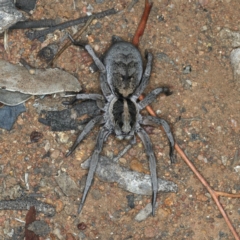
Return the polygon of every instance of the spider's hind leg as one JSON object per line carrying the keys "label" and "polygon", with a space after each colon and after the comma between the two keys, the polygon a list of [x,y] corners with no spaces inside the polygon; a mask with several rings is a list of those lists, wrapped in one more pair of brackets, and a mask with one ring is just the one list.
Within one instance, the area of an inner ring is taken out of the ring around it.
{"label": "spider's hind leg", "polygon": [[141,124],[146,125],[162,125],[163,128],[168,138],[169,142],[170,151],[169,155],[170,157],[171,163],[174,163],[175,161],[174,148],[175,142],[169,125],[165,120],[157,117],[148,116],[144,116],[142,121]]}
{"label": "spider's hind leg", "polygon": [[170,92],[169,88],[165,87],[161,87],[163,88],[157,88],[150,92],[144,99],[139,102],[139,108],[142,109],[146,107],[148,105],[153,101],[155,100],[157,96],[161,93],[163,93],[168,96],[172,94],[172,92]]}
{"label": "spider's hind leg", "polygon": [[155,155],[154,155],[151,141],[144,129],[140,128],[137,133],[138,135],[141,139],[145,147],[147,155],[149,159],[149,166],[151,175],[152,185],[152,189],[153,193],[152,198],[152,212],[153,216],[155,214],[156,204],[156,199],[158,187],[157,175],[156,168],[156,160]]}
{"label": "spider's hind leg", "polygon": [[97,141],[95,149],[93,155],[91,156],[90,165],[87,178],[85,187],[84,192],[82,197],[81,202],[78,209],[78,213],[80,213],[82,209],[88,192],[91,186],[94,174],[96,170],[97,165],[103,146],[104,141],[106,141],[106,139],[109,135],[110,133],[106,128],[102,128],[99,133],[97,139]]}

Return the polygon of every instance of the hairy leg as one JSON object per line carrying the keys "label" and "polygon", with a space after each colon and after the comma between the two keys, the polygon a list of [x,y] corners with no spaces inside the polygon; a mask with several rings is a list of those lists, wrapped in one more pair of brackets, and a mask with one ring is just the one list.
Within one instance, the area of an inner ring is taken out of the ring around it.
{"label": "hairy leg", "polygon": [[110,133],[107,129],[103,128],[102,127],[97,137],[97,141],[93,155],[91,157],[89,170],[88,174],[84,191],[81,201],[81,202],[78,209],[78,213],[80,213],[82,209],[88,192],[91,186],[94,174],[96,170],[97,164],[100,156],[99,156],[102,150],[103,144],[106,139]]}
{"label": "hairy leg", "polygon": [[151,177],[152,183],[152,189],[153,193],[152,200],[152,213],[154,216],[155,212],[156,204],[156,199],[158,187],[157,177],[156,168],[156,161],[154,153],[152,148],[152,144],[150,139],[144,129],[140,128],[137,133],[138,135],[141,139],[145,147],[149,160],[149,164]]}
{"label": "hairy leg", "polygon": [[88,122],[88,123],[78,137],[71,148],[70,149],[68,153],[66,155],[67,158],[75,149],[84,138],[96,125],[96,124],[100,123],[103,118],[101,114],[100,116],[97,116]]}
{"label": "hairy leg", "polygon": [[149,116],[145,116],[142,121],[141,124],[148,125],[162,125],[163,128],[168,138],[169,142],[170,150],[170,154],[169,152],[171,163],[174,163],[175,161],[174,148],[175,142],[169,125],[165,120],[157,117]]}
{"label": "hairy leg", "polygon": [[164,88],[157,88],[150,92],[143,100],[138,103],[140,110],[144,108],[148,105],[153,101],[155,100],[157,96],[161,93],[165,93],[166,95],[170,95],[171,93],[167,87],[162,87]]}

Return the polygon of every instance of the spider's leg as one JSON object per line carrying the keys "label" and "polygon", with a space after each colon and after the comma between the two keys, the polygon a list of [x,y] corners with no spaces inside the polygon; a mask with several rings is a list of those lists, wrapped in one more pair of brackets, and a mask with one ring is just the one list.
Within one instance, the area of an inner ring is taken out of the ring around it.
{"label": "spider's leg", "polygon": [[93,128],[96,124],[97,124],[103,119],[102,115],[98,115],[100,116],[97,116],[89,121],[88,123],[78,137],[71,148],[70,149],[68,153],[67,152],[66,157],[68,157],[75,149],[78,145],[84,138]]}
{"label": "spider's leg", "polygon": [[140,85],[137,88],[134,93],[134,97],[137,99],[142,93],[147,85],[148,84],[151,73],[152,63],[153,55],[151,53],[147,52],[146,55],[147,60],[147,64],[143,75],[141,81]]}
{"label": "spider's leg", "polygon": [[164,88],[157,88],[150,92],[143,100],[138,103],[139,105],[140,110],[144,108],[148,105],[154,100],[155,100],[157,96],[161,93],[165,93],[166,95],[170,95],[171,93],[167,87],[162,87]]}
{"label": "spider's leg", "polygon": [[85,45],[85,48],[89,54],[92,58],[95,63],[100,71],[101,72],[103,73],[106,72],[106,68],[105,67],[101,61],[96,55],[94,51],[90,45]]}
{"label": "spider's leg", "polygon": [[144,116],[142,121],[141,124],[148,125],[153,125],[157,124],[158,125],[162,125],[163,128],[166,133],[167,136],[169,141],[170,151],[169,155],[170,157],[171,163],[174,163],[175,161],[174,148],[175,142],[169,125],[165,120],[157,117],[148,116]]}
{"label": "spider's leg", "polygon": [[152,184],[153,195],[152,198],[152,213],[154,216],[155,212],[156,204],[156,199],[158,187],[157,179],[156,166],[156,161],[155,156],[153,152],[151,140],[147,134],[144,129],[140,128],[139,129],[137,133],[138,135],[141,139],[145,147],[149,160],[149,164],[151,176]]}
{"label": "spider's leg", "polygon": [[85,48],[89,54],[92,58],[95,63],[100,71],[101,72],[106,72],[106,71],[105,67],[101,61],[96,55],[94,51],[90,45],[82,43],[82,42],[75,41],[70,34],[68,35],[73,44],[80,47]]}
{"label": "spider's leg", "polygon": [[93,154],[91,157],[89,170],[88,174],[84,191],[81,201],[81,202],[78,209],[78,213],[80,213],[82,209],[88,192],[92,182],[93,178],[97,165],[99,158],[99,156],[102,150],[103,144],[106,139],[106,138],[110,133],[107,129],[103,128],[102,128],[98,134],[96,146]]}
{"label": "spider's leg", "polygon": [[104,97],[100,94],[83,94],[81,93],[76,95],[76,99],[80,99],[84,100],[88,99],[93,100],[97,100],[95,101],[99,100],[104,101]]}

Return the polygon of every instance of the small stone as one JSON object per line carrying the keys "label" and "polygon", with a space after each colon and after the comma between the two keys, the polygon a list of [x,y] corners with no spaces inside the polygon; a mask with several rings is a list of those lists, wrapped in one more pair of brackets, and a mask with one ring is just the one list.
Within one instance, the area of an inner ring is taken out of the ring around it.
{"label": "small stone", "polygon": [[191,71],[191,65],[188,65],[183,68],[183,73],[185,74],[189,74]]}
{"label": "small stone", "polygon": [[79,189],[76,184],[70,177],[66,172],[63,172],[59,171],[59,175],[55,177],[56,181],[61,189],[62,189],[63,193],[67,196],[79,196]]}
{"label": "small stone", "polygon": [[154,238],[156,234],[156,230],[151,226],[147,226],[146,228],[145,226],[144,233],[145,237],[148,238]]}
{"label": "small stone", "polygon": [[[231,64],[233,69],[234,79],[239,81],[240,79],[240,48],[239,48],[232,50],[230,57],[231,61]],[[239,40],[240,38],[240,33],[239,35]]]}
{"label": "small stone", "polygon": [[63,210],[63,206],[64,206],[62,201],[60,200],[56,200],[54,203],[54,204],[56,208],[56,212],[58,213],[62,211]]}
{"label": "small stone", "polygon": [[201,30],[204,31],[206,31],[208,29],[206,25],[204,25]]}
{"label": "small stone", "polygon": [[94,199],[97,200],[101,199],[102,195],[100,191],[96,189],[95,189],[93,190],[92,190],[91,194]]}
{"label": "small stone", "polygon": [[87,226],[84,222],[82,222],[78,224],[77,227],[79,230],[84,230],[88,227]]}
{"label": "small stone", "polygon": [[96,0],[94,1],[98,4],[104,3],[104,0]]}
{"label": "small stone", "polygon": [[[148,203],[145,208],[144,208],[136,215],[134,219],[139,222],[143,221],[144,220],[149,216],[152,214],[152,203]],[[158,207],[158,203],[156,203],[156,208]]]}
{"label": "small stone", "polygon": [[165,205],[168,206],[172,206],[173,205],[173,201],[172,198],[166,198],[164,202]]}
{"label": "small stone", "polygon": [[135,207],[134,200],[134,195],[128,195],[126,196],[128,203],[128,205],[131,209]]}
{"label": "small stone", "polygon": [[50,155],[51,159],[54,160],[58,158],[60,154],[60,150],[53,150]]}
{"label": "small stone", "polygon": [[99,47],[100,49],[99,45],[96,45],[95,44],[94,49],[96,52],[99,51]]}
{"label": "small stone", "polygon": [[131,161],[130,166],[131,170],[139,172],[144,172],[144,170],[143,165],[136,160],[132,160],[134,161]]}
{"label": "small stone", "polygon": [[197,197],[197,200],[200,201],[205,202],[209,200],[209,198],[203,194],[199,194]]}
{"label": "small stone", "polygon": [[159,208],[158,213],[159,217],[160,215],[162,219],[163,218],[168,217],[171,212],[169,209],[167,209]]}
{"label": "small stone", "polygon": [[93,43],[95,40],[93,35],[88,35],[87,39],[88,37],[88,42],[91,43]]}
{"label": "small stone", "polygon": [[75,154],[75,158],[76,160],[80,161],[84,160],[82,159],[85,158],[86,154],[83,150],[84,149],[78,148],[80,149],[76,149]]}
{"label": "small stone", "polygon": [[63,132],[59,132],[58,134],[57,132],[57,136],[60,143],[68,143],[69,139],[69,134],[67,134]]}
{"label": "small stone", "polygon": [[223,165],[226,166],[227,164],[227,160],[228,160],[226,156],[221,156],[221,160]]}
{"label": "small stone", "polygon": [[66,240],[75,240],[75,238],[71,233],[67,233],[66,236]]}
{"label": "small stone", "polygon": [[125,164],[127,163],[126,159],[124,158],[120,158],[119,161],[120,163]]}
{"label": "small stone", "polygon": [[30,224],[29,224],[27,228],[29,229],[27,230],[33,231],[36,235],[43,236],[48,235],[50,231],[50,227],[48,225],[45,221],[35,221]]}

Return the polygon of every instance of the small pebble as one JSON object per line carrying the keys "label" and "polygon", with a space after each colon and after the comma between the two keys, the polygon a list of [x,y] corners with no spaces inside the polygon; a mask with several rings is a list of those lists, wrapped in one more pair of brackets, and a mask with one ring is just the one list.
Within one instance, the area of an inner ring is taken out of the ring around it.
{"label": "small pebble", "polygon": [[98,4],[104,3],[104,0],[96,0],[94,1]]}
{"label": "small pebble", "polygon": [[154,227],[150,226],[146,226],[148,227],[145,227],[144,232],[145,237],[148,238],[154,238],[156,235],[156,229],[155,231]]}
{"label": "small pebble", "polygon": [[33,131],[30,135],[30,139],[31,143],[35,143],[40,141],[39,140],[43,137],[43,134],[42,133],[37,131]]}
{"label": "small pebble", "polygon": [[144,170],[143,165],[136,160],[132,160],[134,161],[131,161],[130,166],[131,170],[139,172],[144,172]]}
{"label": "small pebble", "polygon": [[58,132],[57,135],[58,139],[60,143],[68,143],[69,139],[69,134],[67,134],[64,132]]}
{"label": "small pebble", "polygon": [[96,45],[95,44],[94,49],[96,52],[99,51],[99,47],[100,49],[99,45]]}
{"label": "small pebble", "polygon": [[68,196],[79,196],[79,189],[76,184],[69,175],[65,172],[63,172],[59,171],[59,175],[55,177],[55,179],[57,183],[62,190],[65,195]]}
{"label": "small pebble", "polygon": [[54,160],[58,158],[60,154],[60,150],[53,150],[50,154],[51,159]]}
{"label": "small pebble", "polygon": [[75,238],[71,233],[67,233],[66,236],[66,240],[75,240]]}
{"label": "small pebble", "polygon": [[63,207],[63,202],[60,200],[56,200],[54,203],[54,204],[56,208],[56,212],[58,213],[62,211],[64,206]]}
{"label": "small pebble", "polygon": [[28,230],[33,231],[36,235],[43,236],[48,235],[50,232],[50,228],[46,222],[44,221],[35,221],[28,225]]}
{"label": "small pebble", "polygon": [[79,230],[84,230],[88,227],[87,226],[84,222],[82,222],[78,224],[77,227]]}
{"label": "small pebble", "polygon": [[185,74],[189,74],[191,71],[191,65],[188,65],[183,68],[183,73]]}
{"label": "small pebble", "polygon": [[134,200],[134,195],[128,195],[126,196],[128,203],[128,205],[131,209],[135,207]]}
{"label": "small pebble", "polygon": [[209,198],[203,194],[199,194],[197,197],[197,200],[200,201],[205,202],[209,200]]}
{"label": "small pebble", "polygon": [[125,164],[127,163],[126,159],[124,158],[120,158],[119,161],[120,163]]}
{"label": "small pebble", "polygon": [[[145,208],[144,208],[136,215],[134,219],[139,222],[143,221],[144,220],[149,216],[152,214],[152,203],[148,203]],[[158,207],[158,203],[156,203],[156,208]]]}
{"label": "small pebble", "polygon": [[173,201],[172,198],[167,198],[164,200],[164,204],[167,206],[172,206],[173,205]]}
{"label": "small pebble", "polygon": [[92,197],[96,200],[98,200],[102,198],[102,196],[101,192],[97,189],[93,189],[91,192]]}

